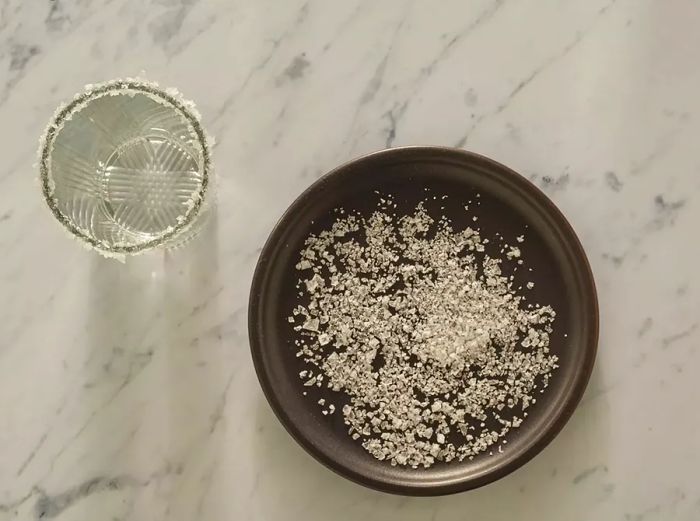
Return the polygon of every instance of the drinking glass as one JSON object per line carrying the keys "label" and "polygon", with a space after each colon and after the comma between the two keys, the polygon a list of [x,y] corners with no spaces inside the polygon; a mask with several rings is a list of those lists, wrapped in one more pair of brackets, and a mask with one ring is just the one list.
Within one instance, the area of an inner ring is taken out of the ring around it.
{"label": "drinking glass", "polygon": [[40,177],[44,197],[55,218],[76,238],[106,256],[121,258],[157,247],[179,245],[194,235],[207,204],[207,195],[210,188],[210,154],[208,141],[193,104],[185,100],[174,89],[163,90],[155,84],[139,80],[125,79],[89,86],[66,106],[59,108],[42,138],[39,161]]}

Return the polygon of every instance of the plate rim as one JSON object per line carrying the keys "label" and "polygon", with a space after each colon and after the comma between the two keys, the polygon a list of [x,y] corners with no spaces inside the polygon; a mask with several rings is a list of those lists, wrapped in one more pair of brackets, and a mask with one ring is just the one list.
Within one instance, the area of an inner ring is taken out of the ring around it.
{"label": "plate rim", "polygon": [[[294,199],[274,225],[260,252],[251,283],[248,308],[248,323],[249,345],[255,371],[265,397],[278,420],[295,441],[313,458],[337,474],[358,484],[378,491],[407,496],[440,496],[472,490],[501,479],[526,464],[552,442],[568,422],[581,401],[591,376],[597,355],[600,327],[599,304],[594,275],[582,244],[569,220],[547,195],[527,178],[505,165],[486,156],[462,149],[440,146],[412,145],[385,149],[365,154],[345,162],[319,177]],[[589,341],[586,345],[582,365],[575,374],[576,380],[558,415],[550,418],[545,427],[529,446],[514,458],[482,475],[462,479],[442,484],[420,486],[403,484],[368,476],[340,463],[316,448],[297,427],[289,414],[280,403],[262,359],[263,342],[261,336],[259,319],[262,312],[262,287],[268,267],[275,263],[269,252],[277,243],[286,226],[297,210],[317,189],[331,178],[360,163],[412,153],[423,153],[438,156],[450,156],[463,162],[481,163],[506,175],[527,193],[526,197],[553,219],[569,241],[578,263],[575,270],[583,283],[583,290],[590,298]]]}

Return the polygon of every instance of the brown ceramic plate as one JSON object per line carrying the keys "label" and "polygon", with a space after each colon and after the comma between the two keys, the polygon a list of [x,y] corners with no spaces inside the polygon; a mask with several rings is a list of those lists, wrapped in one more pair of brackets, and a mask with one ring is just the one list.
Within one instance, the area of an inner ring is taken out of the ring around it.
{"label": "brown ceramic plate", "polygon": [[[249,308],[249,334],[254,364],[265,395],[280,421],[297,442],[321,463],[353,481],[383,491],[408,495],[441,495],[473,489],[505,476],[535,456],[557,435],[572,414],[586,387],[594,362],[598,336],[598,309],[594,280],[582,246],[564,216],[544,194],[522,176],[493,160],[457,149],[430,147],[407,147],[382,151],[356,159],[326,174],[305,191],[284,214],[264,246],[253,279]],[[295,265],[306,236],[329,226],[336,206],[367,213],[377,207],[376,191],[393,194],[400,214],[409,212],[428,194],[449,194],[448,199],[433,202],[432,211],[447,213],[458,230],[474,223],[463,207],[479,193],[480,206],[472,205],[484,238],[500,233],[515,245],[515,238],[524,233],[527,239],[520,245],[524,258],[533,271],[517,270],[515,281],[536,283],[527,298],[551,306],[558,311],[550,346],[561,362],[545,393],[540,396],[520,428],[509,432],[503,453],[482,454],[471,461],[440,463],[428,469],[411,469],[376,460],[348,435],[341,414],[323,416],[316,400],[321,397],[332,398],[337,407],[342,407],[342,397],[324,388],[305,397],[298,374],[305,366],[295,357],[294,332],[287,320],[297,298]]]}

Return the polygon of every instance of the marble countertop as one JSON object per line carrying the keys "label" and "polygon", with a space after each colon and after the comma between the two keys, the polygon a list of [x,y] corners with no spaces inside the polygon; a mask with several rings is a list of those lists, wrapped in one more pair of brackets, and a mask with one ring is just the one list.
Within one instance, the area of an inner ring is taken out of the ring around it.
{"label": "marble countertop", "polygon": [[[693,402],[700,387],[700,295],[698,223],[700,219],[700,4],[693,0],[452,0],[448,1],[288,0],[0,0],[0,381],[0,520],[383,520],[659,521],[700,519],[700,408]],[[597,366],[583,402],[560,436],[529,464],[499,482],[473,492],[444,498],[409,499],[372,492],[338,477],[307,456],[282,429],[263,398],[249,356],[246,325],[248,288],[260,247],[283,209],[320,174],[362,153],[405,144],[456,145],[494,157],[532,178],[569,217],[587,250],[599,288],[602,332]],[[198,104],[205,126],[214,137],[219,201],[216,217],[195,242],[181,250],[138,257],[123,264],[101,258],[69,241],[42,206],[34,166],[37,139],[57,105],[89,83],[144,72],[148,78],[179,89]]]}

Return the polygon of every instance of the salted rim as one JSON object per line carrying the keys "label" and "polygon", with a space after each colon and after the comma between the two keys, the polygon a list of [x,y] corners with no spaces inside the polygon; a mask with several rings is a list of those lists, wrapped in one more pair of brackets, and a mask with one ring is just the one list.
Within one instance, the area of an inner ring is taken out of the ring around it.
{"label": "salted rim", "polygon": [[[161,245],[191,225],[201,210],[209,184],[210,158],[209,142],[200,122],[200,117],[193,102],[187,100],[175,89],[164,90],[156,83],[138,79],[128,78],[109,81],[93,85],[86,85],[84,92],[78,94],[66,105],[60,105],[51,120],[40,140],[39,153],[39,170],[43,196],[49,208],[58,221],[75,237],[80,239],[99,252],[108,256],[112,255],[135,254]],[[160,103],[172,106],[187,120],[197,139],[202,156],[202,164],[201,171],[202,179],[199,189],[193,192],[186,212],[178,216],[178,222],[154,239],[134,245],[110,245],[93,237],[69,220],[60,210],[54,194],[55,184],[52,177],[50,159],[55,140],[65,123],[94,100],[109,95],[128,95],[129,90],[143,93]]]}

